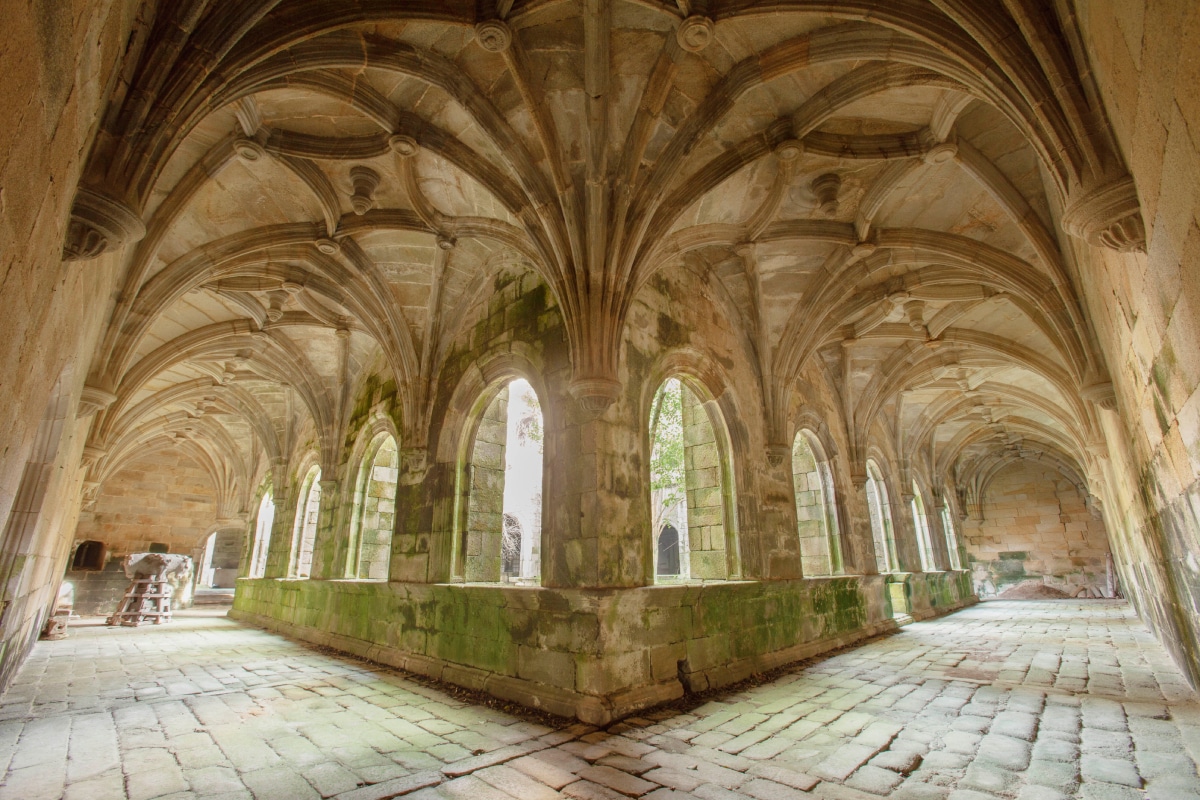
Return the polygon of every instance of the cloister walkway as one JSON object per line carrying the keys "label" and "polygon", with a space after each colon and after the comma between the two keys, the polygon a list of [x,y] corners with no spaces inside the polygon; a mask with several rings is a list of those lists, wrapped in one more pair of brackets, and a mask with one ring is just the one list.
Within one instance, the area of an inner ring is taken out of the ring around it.
{"label": "cloister walkway", "polygon": [[1126,603],[1106,601],[992,601],[794,668],[754,685],[611,725],[606,730],[506,713],[387,669],[332,654],[227,620],[216,611],[182,612],[169,626],[110,630],[96,623],[72,628],[68,640],[39,643],[0,703],[0,800],[144,798],[407,798],[481,800],[645,797],[655,800],[907,797],[982,800],[989,798],[1200,798],[1200,700]]}

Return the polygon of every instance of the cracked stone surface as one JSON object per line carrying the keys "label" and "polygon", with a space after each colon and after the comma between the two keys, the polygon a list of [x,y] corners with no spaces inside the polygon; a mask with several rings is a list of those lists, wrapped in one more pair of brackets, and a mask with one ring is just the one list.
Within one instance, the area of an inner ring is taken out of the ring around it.
{"label": "cracked stone surface", "polygon": [[[468,702],[391,670],[326,654],[274,634],[242,626],[213,611],[184,612],[168,627],[133,629],[76,626],[67,640],[39,644],[0,704],[0,754],[5,768],[0,800],[142,798],[420,798],[651,798],[655,800],[896,797],[965,799],[1078,797],[1200,798],[1200,698],[1188,690],[1170,659],[1124,603],[1103,601],[1016,602],[995,600],[792,669],[762,684],[711,697],[692,708],[659,709],[600,729],[577,723],[551,727]],[[1089,682],[1083,690],[1056,685],[1062,673],[1034,667],[1049,654]],[[959,677],[965,664],[994,673],[988,681]],[[990,720],[990,725],[958,726],[966,718]]]}

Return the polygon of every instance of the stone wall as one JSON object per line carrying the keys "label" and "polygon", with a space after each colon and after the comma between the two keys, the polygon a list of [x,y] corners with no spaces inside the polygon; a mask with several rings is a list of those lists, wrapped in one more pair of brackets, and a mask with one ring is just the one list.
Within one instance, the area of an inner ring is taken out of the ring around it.
{"label": "stone wall", "polygon": [[[599,725],[684,694],[727,685],[774,667],[831,650],[872,635],[896,629],[881,575],[778,582],[729,582],[649,587],[623,591],[499,586],[469,586],[333,581],[241,580],[231,615],[296,637],[556,713]],[[915,575],[916,616],[944,613],[971,601],[968,581]]]}
{"label": "stone wall", "polygon": [[[4,17],[5,47],[0,48],[0,95],[7,123],[0,125],[0,294],[9,310],[0,321],[0,369],[4,392],[0,413],[0,580],[4,580],[0,614],[0,689],[4,688],[35,639],[55,600],[78,509],[82,478],[78,470],[89,417],[76,421],[75,411],[97,337],[109,310],[118,261],[114,254],[83,264],[62,261],[62,250],[75,188],[103,112],[140,3],[136,0],[110,0],[85,4],[42,2],[5,5]],[[62,402],[48,462],[35,453],[44,417],[41,410]]]}
{"label": "stone wall", "polygon": [[970,516],[962,524],[976,594],[981,597],[992,596],[1023,580],[1040,579],[1072,596],[1103,594],[1106,583],[1106,565],[1109,548],[1104,521],[1089,509],[1078,488],[1052,467],[1021,461],[1004,469],[994,478],[982,503],[981,518]]}
{"label": "stone wall", "polygon": [[92,506],[81,513],[75,536],[77,543],[84,540],[102,541],[108,548],[110,559],[119,559],[130,553],[148,552],[152,543],[167,544],[169,552],[190,555],[198,565],[203,556],[207,536],[217,521],[217,502],[211,478],[205,470],[181,451],[161,450],[134,460],[103,483]]}
{"label": "stone wall", "polygon": [[1187,0],[1165,2],[1078,0],[1076,10],[1084,44],[1122,154],[1133,175],[1147,234],[1146,254],[1086,248],[1075,242],[1084,296],[1113,380],[1119,413],[1102,412],[1109,460],[1102,466],[1104,511],[1125,591],[1196,685],[1200,683],[1200,486],[1200,260],[1200,90],[1200,61],[1194,56],[1200,43],[1200,6]]}

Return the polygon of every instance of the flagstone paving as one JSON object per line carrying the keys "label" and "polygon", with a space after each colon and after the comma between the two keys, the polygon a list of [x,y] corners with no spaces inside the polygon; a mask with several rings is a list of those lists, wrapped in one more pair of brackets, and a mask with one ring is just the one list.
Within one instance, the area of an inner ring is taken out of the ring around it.
{"label": "flagstone paving", "polygon": [[71,628],[69,639],[38,644],[0,704],[0,800],[202,798],[378,800],[398,796],[419,800],[540,800],[544,798],[681,800],[922,798],[1051,800],[1057,798],[1200,800],[1200,699],[1126,604],[1112,601],[992,602],[885,636],[738,690],[616,723],[603,730],[567,721],[544,723],[471,702],[397,672],[324,652],[204,611],[183,612],[162,628],[110,629],[95,624]]}

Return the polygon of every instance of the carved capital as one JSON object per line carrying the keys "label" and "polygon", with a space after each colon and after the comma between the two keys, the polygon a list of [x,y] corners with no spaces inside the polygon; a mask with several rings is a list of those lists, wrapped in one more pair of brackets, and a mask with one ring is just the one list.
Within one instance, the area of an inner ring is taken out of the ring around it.
{"label": "carved capital", "polygon": [[145,234],[145,227],[139,215],[124,203],[80,185],[76,193],[63,249],[63,259],[69,261],[94,259],[106,251],[116,249],[125,244],[139,241]]}
{"label": "carved capital", "polygon": [[1112,382],[1102,382],[1083,387],[1081,391],[1081,395],[1084,399],[1095,403],[1101,408],[1111,411],[1117,411],[1117,401],[1114,388]]}
{"label": "carved capital", "polygon": [[428,449],[421,447],[402,448],[400,459],[401,475],[411,481],[420,481],[424,479],[429,469]]}
{"label": "carved capital", "polygon": [[619,396],[622,387],[618,381],[606,378],[592,377],[594,378],[576,378],[570,383],[568,390],[580,407],[590,416],[598,416],[614,403]]}
{"label": "carved capital", "polygon": [[1099,186],[1079,191],[1068,203],[1062,217],[1062,225],[1070,235],[1083,239],[1093,246],[1106,248],[1122,252],[1145,252],[1146,234],[1135,186],[1131,177],[1126,176]]}
{"label": "carved capital", "polygon": [[766,454],[768,462],[771,466],[777,468],[784,464],[791,453],[791,448],[786,444],[768,444],[766,448]]}
{"label": "carved capital", "polygon": [[99,446],[89,444],[84,446],[82,454],[82,465],[89,470],[107,455],[107,450]]}
{"label": "carved capital", "polygon": [[93,510],[98,497],[98,493],[101,485],[98,481],[84,481],[82,485],[82,491],[81,495],[82,505],[85,510]]}
{"label": "carved capital", "polygon": [[115,394],[95,386],[85,385],[81,393],[80,401],[77,413],[77,418],[83,418],[94,414],[112,404],[118,398]]}
{"label": "carved capital", "polygon": [[508,49],[511,44],[512,38],[511,33],[507,25],[502,20],[489,20],[478,23],[475,27],[476,38],[484,49],[493,52],[502,52]]}

